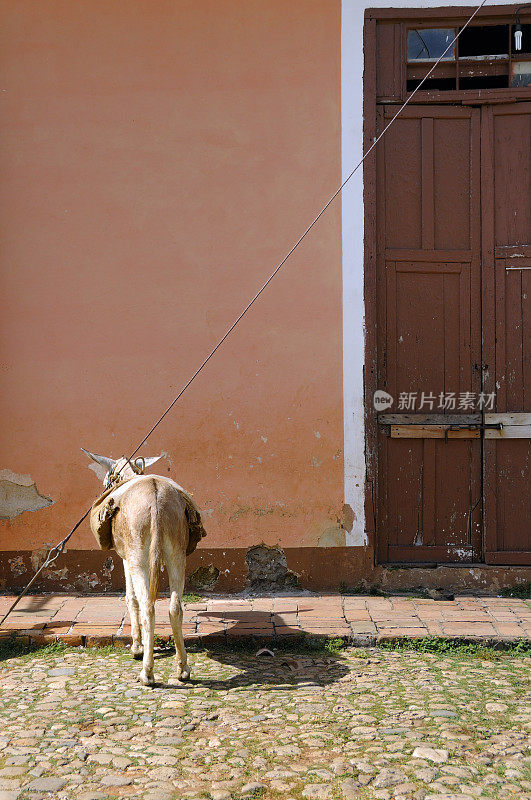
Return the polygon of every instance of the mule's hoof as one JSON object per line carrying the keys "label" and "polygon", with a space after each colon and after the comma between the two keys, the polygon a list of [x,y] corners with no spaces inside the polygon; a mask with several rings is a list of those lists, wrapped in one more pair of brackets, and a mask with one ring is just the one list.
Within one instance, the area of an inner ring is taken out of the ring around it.
{"label": "mule's hoof", "polygon": [[142,660],[143,658],[143,650],[141,649],[138,651],[132,651],[133,658],[136,660]]}
{"label": "mule's hoof", "polygon": [[179,680],[184,682],[190,679],[190,669],[188,666],[185,668],[180,670],[178,677]]}
{"label": "mule's hoof", "polygon": [[145,686],[154,686],[155,682],[154,676],[153,675],[149,676],[143,669],[139,675],[139,681]]}

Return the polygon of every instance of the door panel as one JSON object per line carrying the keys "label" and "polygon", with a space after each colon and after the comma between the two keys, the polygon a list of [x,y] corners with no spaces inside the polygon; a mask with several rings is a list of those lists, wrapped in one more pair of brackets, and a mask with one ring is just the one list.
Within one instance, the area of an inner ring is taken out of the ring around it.
{"label": "door panel", "polygon": [[[472,366],[480,363],[479,200],[479,174],[480,114],[478,109],[424,106],[407,108],[385,136],[377,166],[378,194],[378,219],[386,220],[378,240],[379,386],[395,398],[394,412],[401,393],[423,393],[435,398],[433,406],[423,411],[437,411],[439,393],[480,392],[480,372]],[[481,556],[481,440],[392,439],[387,428],[379,427],[378,536],[380,561],[473,561]],[[380,130],[394,111],[384,107],[379,112]]]}
{"label": "door panel", "polygon": [[[437,397],[440,393],[466,391],[463,387],[471,385],[471,351],[472,345],[470,311],[470,263],[443,263],[436,261],[386,261],[388,298],[395,298],[389,309],[387,346],[389,362],[387,390],[395,397],[399,397],[400,392],[417,390],[431,392]],[[432,253],[423,255],[428,258]]]}
{"label": "door panel", "polygon": [[[531,311],[531,103],[519,103],[507,106],[483,109],[482,138],[482,195],[485,199],[483,224],[484,324],[485,339],[484,360],[488,367],[486,382],[489,391],[496,391],[496,411],[502,413],[531,412]],[[500,438],[484,440],[484,469],[486,560],[490,563],[531,563],[531,512],[530,481],[531,441],[522,434],[522,438],[503,438],[503,430]]]}
{"label": "door panel", "polygon": [[[470,126],[479,124],[477,109],[472,119],[441,118],[434,121],[434,205],[432,212],[434,227],[434,247],[440,249],[449,248],[453,249],[470,247],[471,235],[470,197],[471,163],[469,146],[458,146],[470,141]],[[454,181],[454,176],[460,176],[458,181]]]}
{"label": "door panel", "polygon": [[392,439],[393,446],[388,448],[389,498],[390,514],[388,557],[389,561],[424,561],[465,562],[477,559],[476,549],[479,545],[479,516],[474,506],[480,496],[479,491],[480,454],[477,440],[450,440],[420,439]]}

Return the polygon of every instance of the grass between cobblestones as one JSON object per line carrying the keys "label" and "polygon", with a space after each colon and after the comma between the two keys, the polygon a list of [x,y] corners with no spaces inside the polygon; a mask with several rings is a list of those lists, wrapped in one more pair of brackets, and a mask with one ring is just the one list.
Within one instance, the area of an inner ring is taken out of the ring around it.
{"label": "grass between cobblestones", "polygon": [[[412,638],[404,637],[378,643],[373,649],[385,651],[410,651],[462,655],[492,659],[496,659],[501,654],[520,656],[531,656],[531,641],[523,639],[506,641],[476,642],[459,638],[445,638],[430,636]],[[289,651],[303,653],[338,653],[350,646],[348,642],[338,637],[312,636],[302,634],[292,639],[279,640],[265,645],[274,651]],[[81,648],[71,647],[59,641],[45,645],[36,644],[14,634],[0,640],[0,660],[39,652],[43,655],[59,653],[70,650],[76,651]],[[204,652],[212,650],[246,651],[264,644],[263,640],[258,641],[251,637],[243,638],[233,640],[230,646],[217,642],[210,644],[192,643],[187,645],[188,652]],[[162,637],[155,635],[155,649],[171,652],[174,648],[173,637]],[[350,647],[351,651],[358,657],[363,658],[367,652],[366,647]],[[96,648],[100,654],[113,652],[116,648],[113,644],[100,646]]]}
{"label": "grass between cobblestones", "polygon": [[529,642],[516,642],[504,650],[451,640],[429,639],[382,643],[379,647],[352,648],[339,639],[304,638],[296,643],[273,644],[274,657],[259,657],[249,641],[223,645],[189,647],[193,681],[179,684],[170,647],[157,648],[155,670],[159,684],[152,690],[137,683],[138,665],[126,650],[109,647],[85,649],[56,644],[34,649],[14,637],[0,642],[0,800],[100,799],[115,797],[141,797],[150,800],[233,800],[256,797],[277,800],[469,800],[479,797],[498,800],[531,798],[529,686],[531,674]]}

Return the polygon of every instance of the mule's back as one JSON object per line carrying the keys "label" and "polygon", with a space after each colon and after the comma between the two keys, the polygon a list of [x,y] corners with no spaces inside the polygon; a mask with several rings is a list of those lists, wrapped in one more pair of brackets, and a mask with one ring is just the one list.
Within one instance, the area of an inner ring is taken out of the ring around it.
{"label": "mule's back", "polygon": [[163,476],[147,476],[141,475],[133,478],[107,491],[95,502],[91,515],[91,527],[102,549],[109,549],[113,546],[123,558],[127,557],[127,552],[142,550],[149,547],[154,522],[165,550],[169,544],[172,549],[183,549],[187,556],[196,549],[198,542],[207,534],[203,526],[199,509],[189,494],[180,486],[170,479]]}

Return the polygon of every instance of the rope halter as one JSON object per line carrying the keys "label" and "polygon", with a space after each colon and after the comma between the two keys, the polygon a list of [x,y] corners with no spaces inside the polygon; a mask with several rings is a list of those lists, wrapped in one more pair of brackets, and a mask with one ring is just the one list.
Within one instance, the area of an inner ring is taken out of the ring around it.
{"label": "rope halter", "polygon": [[[106,477],[104,485],[106,489],[110,488],[112,486],[118,485],[128,479],[122,474],[123,467],[126,465],[122,463],[121,467],[117,471],[118,461]],[[133,461],[129,458],[123,456],[122,460],[128,464],[136,475],[143,475],[145,471],[145,461],[143,457],[139,457]]]}

